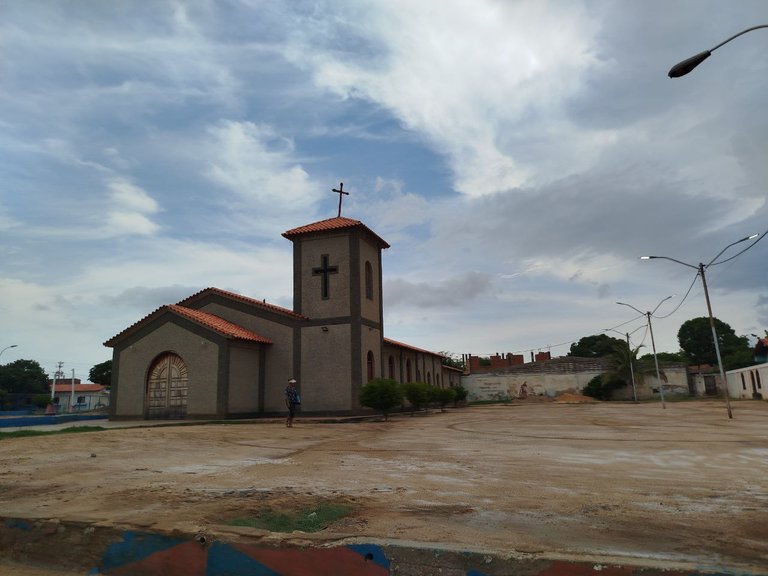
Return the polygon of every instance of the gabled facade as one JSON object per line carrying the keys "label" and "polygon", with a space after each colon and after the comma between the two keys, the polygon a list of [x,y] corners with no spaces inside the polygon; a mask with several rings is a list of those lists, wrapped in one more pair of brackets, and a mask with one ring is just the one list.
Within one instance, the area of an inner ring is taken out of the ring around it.
{"label": "gabled facade", "polygon": [[390,245],[359,221],[339,216],[290,230],[282,235],[293,243],[293,311],[216,288],[207,288],[173,305],[165,305],[104,343],[113,349],[113,372],[111,412],[112,418],[226,418],[278,413],[284,411],[284,390],[288,378],[297,378],[304,412],[345,413],[358,411],[360,387],[370,379],[395,373],[399,382],[422,380],[443,386],[459,383],[460,371],[442,366],[440,355],[383,338],[382,251]]}

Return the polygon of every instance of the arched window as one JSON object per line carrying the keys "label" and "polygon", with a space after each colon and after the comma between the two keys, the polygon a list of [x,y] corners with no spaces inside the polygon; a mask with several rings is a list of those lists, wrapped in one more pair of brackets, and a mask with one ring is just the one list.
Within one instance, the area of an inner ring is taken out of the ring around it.
{"label": "arched window", "polygon": [[431,378],[431,374],[428,370],[426,377],[427,384],[431,384],[432,383]]}
{"label": "arched window", "polygon": [[367,379],[368,381],[372,380],[375,376],[375,362],[374,355],[372,351],[368,351],[367,356]]}
{"label": "arched window", "polygon": [[373,271],[371,263],[367,260],[365,263],[365,288],[366,298],[373,301]]}
{"label": "arched window", "polygon": [[396,379],[395,370],[395,358],[391,355],[390,354],[388,361],[388,377],[391,379]]}
{"label": "arched window", "polygon": [[406,382],[412,382],[411,364],[410,359],[406,359]]}

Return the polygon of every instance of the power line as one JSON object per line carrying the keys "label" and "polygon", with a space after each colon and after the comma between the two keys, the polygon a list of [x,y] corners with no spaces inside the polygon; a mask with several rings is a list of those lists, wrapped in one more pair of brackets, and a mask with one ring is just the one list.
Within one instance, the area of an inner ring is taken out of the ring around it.
{"label": "power line", "polygon": [[768,234],[768,230],[767,230],[761,234],[749,245],[745,248],[734,255],[724,260],[712,263],[707,266],[707,268],[729,262],[753,247]]}

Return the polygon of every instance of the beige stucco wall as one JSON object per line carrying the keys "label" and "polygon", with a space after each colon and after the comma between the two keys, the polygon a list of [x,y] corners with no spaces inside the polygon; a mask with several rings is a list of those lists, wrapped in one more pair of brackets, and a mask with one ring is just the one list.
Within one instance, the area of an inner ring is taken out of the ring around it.
{"label": "beige stucco wall", "polygon": [[381,377],[383,373],[382,371],[383,365],[382,366],[383,359],[381,355],[381,340],[382,338],[381,331],[367,326],[362,326],[361,340],[362,342],[361,357],[362,381],[357,386],[361,386],[367,382],[368,367],[367,364],[367,355],[370,350],[373,354],[374,360],[374,378]]}
{"label": "beige stucco wall", "polygon": [[453,387],[458,386],[462,384],[462,373],[458,371],[448,369],[444,367],[442,371],[441,383],[442,387]]}
{"label": "beige stucco wall", "polygon": [[[361,312],[362,317],[377,322],[381,321],[380,313],[381,283],[381,279],[379,273],[379,252],[377,248],[363,239],[360,244],[360,278]],[[373,299],[366,298],[365,273],[365,261],[370,262],[373,274]]]}
{"label": "beige stucco wall", "polygon": [[[214,303],[209,303],[200,309],[216,315],[250,330],[271,340],[273,344],[266,345],[264,410],[268,412],[280,411],[284,410],[284,391],[288,379],[294,376],[292,372],[293,352],[293,328],[256,315],[248,314]],[[255,372],[251,378],[255,379],[259,372]]]}
{"label": "beige stucco wall", "polygon": [[[347,233],[342,235],[326,236],[301,241],[301,285],[302,303],[301,310],[304,315],[313,318],[324,318],[346,316],[350,315],[350,268],[349,238]],[[329,275],[329,288],[330,298],[323,300],[321,296],[321,275],[312,275],[312,269],[321,266],[321,258],[325,254],[329,255],[328,265],[338,267],[338,273]]]}
{"label": "beige stucco wall", "polygon": [[[301,342],[302,350],[301,371],[302,377],[299,385],[302,401],[302,410],[311,412],[348,410],[352,409],[350,385],[351,379],[351,330],[348,324],[326,326],[327,331],[323,331],[322,327],[307,327],[301,329]],[[283,395],[285,385],[280,389]]]}
{"label": "beige stucco wall", "polygon": [[[399,382],[407,382],[406,361],[411,360],[411,381],[418,381],[417,370],[421,377],[421,381],[427,382],[427,371],[431,375],[432,383],[444,388],[452,385],[460,385],[462,376],[461,372],[450,370],[444,367],[439,356],[417,352],[406,348],[385,344],[382,368],[382,376],[390,379],[389,368],[389,360],[390,356],[394,358],[395,370],[394,379]],[[434,377],[439,376],[439,381]]]}
{"label": "beige stucco wall", "polygon": [[[197,416],[211,416],[217,414],[216,397],[216,386],[218,370],[218,347],[211,341],[181,328],[167,321],[141,339],[119,352],[117,381],[118,385],[115,403],[115,416],[121,418],[144,418],[145,393],[147,373],[152,362],[159,354],[167,351],[178,354],[187,365],[189,380],[189,388],[187,400],[187,415],[192,417]],[[171,348],[167,347],[169,342],[173,343]]]}
{"label": "beige stucco wall", "polygon": [[258,386],[259,364],[259,350],[255,347],[242,347],[232,344],[230,348],[230,359],[228,398],[228,412],[232,414],[257,412],[259,408],[259,393]]}

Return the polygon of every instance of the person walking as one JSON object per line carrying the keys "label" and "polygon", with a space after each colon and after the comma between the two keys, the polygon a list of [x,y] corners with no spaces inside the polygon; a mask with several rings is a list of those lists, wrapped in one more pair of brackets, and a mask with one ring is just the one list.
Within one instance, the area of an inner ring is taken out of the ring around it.
{"label": "person walking", "polygon": [[297,408],[301,403],[300,397],[296,385],[297,381],[292,378],[288,380],[288,385],[285,391],[285,402],[288,409],[288,415],[286,421],[286,427],[292,427]]}

